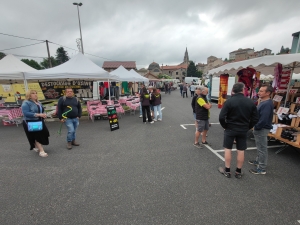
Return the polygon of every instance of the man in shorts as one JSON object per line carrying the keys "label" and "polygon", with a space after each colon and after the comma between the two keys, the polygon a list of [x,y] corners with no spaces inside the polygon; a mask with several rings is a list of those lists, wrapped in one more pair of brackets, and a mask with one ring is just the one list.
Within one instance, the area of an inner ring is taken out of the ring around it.
{"label": "man in shorts", "polygon": [[219,172],[223,174],[225,177],[230,178],[231,176],[230,170],[231,158],[231,152],[234,141],[236,139],[237,157],[237,167],[235,173],[235,177],[239,179],[242,178],[242,174],[241,170],[244,162],[244,152],[247,148],[247,133],[258,121],[258,113],[255,105],[251,99],[245,97],[243,93],[244,87],[243,83],[240,82],[233,85],[233,90],[234,95],[224,103],[223,107],[219,115],[219,120],[221,125],[224,129],[224,137],[223,146],[225,150],[225,167],[219,167]]}
{"label": "man in shorts", "polygon": [[193,96],[191,104],[193,111],[193,117],[195,120],[195,126],[197,132],[197,126],[198,128],[197,123],[196,117],[195,104],[197,99],[200,95],[200,90],[197,86],[197,88],[195,88],[195,94],[196,92],[195,96]]}
{"label": "man in shorts", "polygon": [[[201,86],[199,87],[200,91],[200,94],[197,99],[195,105],[195,109],[197,125],[197,129],[195,133],[195,139],[194,146],[198,148],[202,148],[204,144],[208,144],[206,140],[206,135],[209,128],[209,109],[210,109],[212,105],[207,101],[206,95],[208,94],[208,89],[205,87]],[[201,132],[202,134],[202,144],[199,143],[199,139]]]}

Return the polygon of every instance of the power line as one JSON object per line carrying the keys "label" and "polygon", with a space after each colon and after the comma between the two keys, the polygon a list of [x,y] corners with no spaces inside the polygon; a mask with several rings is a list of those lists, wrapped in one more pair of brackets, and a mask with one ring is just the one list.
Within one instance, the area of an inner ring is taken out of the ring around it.
{"label": "power line", "polygon": [[2,33],[0,33],[2,35],[10,36],[18,38],[26,39],[38,41],[44,41],[42,40],[41,40],[29,38],[19,36],[13,35]]}
{"label": "power line", "polygon": [[30,46],[40,44],[46,42],[44,41],[38,43],[27,45],[21,46],[8,49],[6,49],[0,50],[0,51],[4,51],[9,50],[20,48]]}
{"label": "power line", "polygon": [[48,42],[59,46],[73,50],[77,51],[79,50],[71,48],[61,45],[62,44],[58,44],[50,41]]}
{"label": "power line", "polygon": [[8,54],[13,54],[15,56],[22,57],[35,58],[48,58],[45,56],[46,57],[37,56],[33,56],[21,55],[10,53],[3,52],[7,55]]}

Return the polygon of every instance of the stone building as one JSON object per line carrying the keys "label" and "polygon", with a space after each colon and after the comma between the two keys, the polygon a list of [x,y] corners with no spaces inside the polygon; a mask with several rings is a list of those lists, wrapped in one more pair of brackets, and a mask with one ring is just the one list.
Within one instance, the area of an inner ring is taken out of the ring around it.
{"label": "stone building", "polygon": [[149,65],[148,69],[148,73],[149,72],[157,76],[158,75],[162,73],[162,71],[158,63],[154,62],[153,62]]}
{"label": "stone building", "polygon": [[247,54],[251,54],[250,55],[254,53],[254,47],[253,49],[249,48],[244,49],[240,48],[237,50],[233,51],[229,53],[229,60],[235,60],[236,58],[237,53],[239,56],[240,54],[240,58],[245,58]]}
{"label": "stone building", "polygon": [[224,63],[222,59],[223,58],[218,58],[214,56],[211,56],[207,58],[207,64],[202,63],[198,63],[197,66],[196,64],[197,70],[201,71],[205,74],[207,74],[208,71],[214,68],[216,68],[223,65]]}

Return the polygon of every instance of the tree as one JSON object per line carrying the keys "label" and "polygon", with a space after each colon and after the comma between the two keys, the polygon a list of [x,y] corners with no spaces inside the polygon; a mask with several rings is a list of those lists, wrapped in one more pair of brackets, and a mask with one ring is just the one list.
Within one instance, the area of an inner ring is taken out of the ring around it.
{"label": "tree", "polygon": [[203,72],[202,71],[198,71],[197,69],[195,76],[201,78],[203,74]]}
{"label": "tree", "polygon": [[0,53],[0,60],[6,56],[7,55],[1,52]]}
{"label": "tree", "polygon": [[172,77],[168,75],[164,74],[159,74],[157,77],[160,79],[172,79]]}
{"label": "tree", "polygon": [[226,61],[227,63],[228,59],[226,57],[224,61]]}
{"label": "tree", "polygon": [[42,68],[37,61],[30,59],[32,60],[26,59],[22,59],[20,60],[33,68],[38,69],[36,70],[41,70]]}
{"label": "tree", "polygon": [[[40,64],[42,68],[42,69],[46,69],[50,68],[48,58],[44,58],[42,62]],[[57,66],[57,62],[53,56],[50,57],[52,66],[53,67]]]}
{"label": "tree", "polygon": [[187,77],[195,77],[196,75],[197,69],[194,62],[192,61],[190,61],[190,63],[187,69]]}
{"label": "tree", "polygon": [[57,66],[58,65],[62,64],[68,61],[69,59],[69,57],[67,51],[65,51],[63,47],[61,47],[57,49],[56,52],[56,58],[55,58],[57,62]]}

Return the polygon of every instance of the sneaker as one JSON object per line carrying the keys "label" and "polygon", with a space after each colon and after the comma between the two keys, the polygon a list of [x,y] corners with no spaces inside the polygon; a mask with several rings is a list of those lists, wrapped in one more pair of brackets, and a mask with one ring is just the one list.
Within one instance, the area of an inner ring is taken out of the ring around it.
{"label": "sneaker", "polygon": [[163,120],[159,118],[158,121],[162,121]]}
{"label": "sneaker", "polygon": [[249,172],[253,174],[260,175],[258,174],[265,175],[266,173],[266,171],[261,169],[250,169]]}
{"label": "sneaker", "polygon": [[144,116],[140,115],[139,118],[142,118]]}
{"label": "sneaker", "polygon": [[208,145],[210,144],[206,141],[201,143],[204,144]]}
{"label": "sneaker", "polygon": [[249,160],[248,163],[252,165],[255,165],[256,166],[260,164],[255,160]]}
{"label": "sneaker", "polygon": [[235,176],[237,179],[241,179],[243,175],[243,173],[241,173],[235,172]]}
{"label": "sneaker", "polygon": [[202,147],[204,146],[200,145],[199,141],[198,143],[195,144],[195,142],[193,145],[198,148],[204,148]]}
{"label": "sneaker", "polygon": [[231,178],[231,173],[230,172],[226,172],[225,169],[226,168],[220,167],[219,166],[218,171],[226,177],[229,178]]}
{"label": "sneaker", "polygon": [[157,122],[157,120],[155,119],[152,120],[155,122]]}
{"label": "sneaker", "polygon": [[153,124],[154,122],[155,121],[151,121],[150,124]]}

